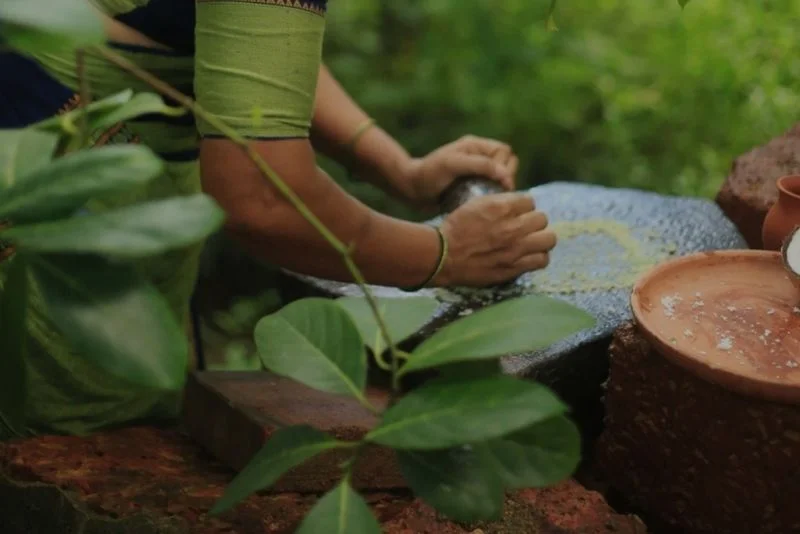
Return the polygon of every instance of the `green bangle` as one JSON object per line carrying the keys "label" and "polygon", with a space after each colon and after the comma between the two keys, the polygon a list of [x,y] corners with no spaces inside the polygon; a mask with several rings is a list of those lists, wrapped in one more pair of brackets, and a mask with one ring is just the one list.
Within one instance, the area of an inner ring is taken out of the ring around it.
{"label": "green bangle", "polygon": [[441,272],[445,264],[448,253],[448,244],[446,239],[440,228],[434,227],[439,237],[440,245],[440,252],[437,266],[430,276],[422,283],[414,287],[408,288],[404,288],[403,291],[410,292],[415,292],[427,287]]}
{"label": "green bangle", "polygon": [[361,137],[373,126],[377,123],[373,118],[369,118],[359,125],[349,141],[346,146],[347,146],[349,150],[353,151]]}
{"label": "green bangle", "polygon": [[[345,147],[351,152],[355,152],[356,145],[361,138],[372,126],[376,125],[375,119],[369,118],[359,125],[355,132]],[[347,178],[353,181],[357,181],[351,168],[346,168]]]}

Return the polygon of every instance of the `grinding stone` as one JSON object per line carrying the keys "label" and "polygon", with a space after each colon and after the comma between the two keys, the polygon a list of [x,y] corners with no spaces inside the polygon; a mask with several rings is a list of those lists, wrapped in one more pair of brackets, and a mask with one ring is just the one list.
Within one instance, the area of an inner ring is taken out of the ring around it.
{"label": "grinding stone", "polygon": [[[633,283],[630,273],[636,268],[618,241],[609,235],[597,234],[561,241],[553,252],[547,272],[527,273],[511,284],[498,288],[479,290],[455,289],[426,289],[412,294],[395,288],[370,286],[377,297],[400,298],[416,295],[428,295],[438,299],[441,305],[420,332],[420,337],[425,337],[454,318],[493,303],[524,294],[537,293],[536,284],[544,276],[557,279],[569,271],[585,278],[599,280],[626,279],[622,286],[578,291],[564,291],[550,283],[548,295],[572,303],[593,315],[597,322],[595,327],[578,333],[545,349],[531,353],[506,355],[502,363],[506,372],[551,383],[559,380],[559,373],[581,373],[571,355],[581,354],[594,345],[607,345],[614,330],[632,318],[629,299]],[[548,215],[551,224],[600,219],[620,223],[638,247],[638,254],[644,257],[669,249],[673,257],[708,250],[747,248],[747,244],[734,225],[711,200],[668,196],[647,192],[577,183],[555,182],[532,188],[527,192],[535,198],[537,207]],[[322,293],[331,296],[361,296],[358,285],[329,281],[302,275],[290,274]],[[441,217],[429,222],[439,225]]]}

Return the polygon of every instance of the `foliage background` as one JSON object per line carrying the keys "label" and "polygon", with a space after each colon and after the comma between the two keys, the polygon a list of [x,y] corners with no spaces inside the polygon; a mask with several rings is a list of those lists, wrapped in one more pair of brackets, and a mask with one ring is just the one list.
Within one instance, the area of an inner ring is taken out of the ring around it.
{"label": "foliage background", "polygon": [[[549,32],[544,28],[549,1],[431,0],[413,3],[383,0],[339,0],[330,3],[325,58],[337,77],[359,102],[415,154],[422,154],[467,132],[510,141],[524,161],[519,180],[523,186],[554,180],[575,180],[685,195],[714,196],[734,157],[782,132],[800,117],[800,60],[796,24],[800,15],[799,0],[696,0],[682,11],[674,0],[595,0],[591,2],[560,1],[556,16],[559,32]],[[351,188],[377,207],[388,208],[383,198],[366,187]]]}
{"label": "foliage background", "polygon": [[[545,25],[550,0],[428,0],[419,3],[390,0],[335,0],[330,2],[325,58],[332,71],[359,103],[417,156],[468,133],[510,141],[522,159],[520,187],[556,180],[576,180],[683,195],[713,197],[736,156],[781,133],[800,118],[800,34],[795,30],[800,16],[800,0],[692,0],[683,11],[674,0],[594,0],[590,2],[560,1],[556,14],[559,32],[548,32]],[[208,347],[226,346],[222,351],[210,349],[209,360],[236,368],[258,365],[248,338],[256,319],[280,306],[280,298],[267,288],[275,282],[273,273],[246,258],[220,237],[209,248],[206,270],[239,296],[205,318]],[[321,164],[345,187],[377,209],[408,218],[417,216],[368,185],[353,183],[337,165],[322,159]]]}

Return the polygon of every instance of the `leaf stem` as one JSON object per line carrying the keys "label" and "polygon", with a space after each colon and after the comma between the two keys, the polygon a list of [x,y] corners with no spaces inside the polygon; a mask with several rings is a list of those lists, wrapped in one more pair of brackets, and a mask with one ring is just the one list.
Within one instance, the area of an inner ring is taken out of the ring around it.
{"label": "leaf stem", "polygon": [[[0,238],[0,263],[1,263],[9,258],[14,254],[15,250],[13,243],[7,241]],[[0,233],[6,229],[10,227],[10,222],[6,220],[0,220]]]}
{"label": "leaf stem", "polygon": [[381,411],[377,407],[373,405],[365,395],[362,394],[356,397],[360,404],[368,410],[374,415],[379,416],[381,415]]}
{"label": "leaf stem", "polygon": [[392,371],[391,363],[386,361],[383,357],[383,352],[374,351],[374,360],[377,366],[381,369],[385,371]]}
{"label": "leaf stem", "polygon": [[365,439],[358,442],[350,442],[354,448],[353,454],[344,462],[340,465],[344,472],[343,478],[343,482],[347,482],[349,484],[352,478],[354,467],[359,457],[369,443]]}
{"label": "leaf stem", "polygon": [[154,76],[120,55],[105,47],[94,47],[90,49],[108,61],[142,81],[164,96],[173,100],[210,124],[243,150],[246,155],[252,160],[259,170],[341,256],[349,272],[362,291],[374,315],[385,343],[391,352],[392,387],[395,391],[399,390],[398,361],[396,350],[383,317],[364,277],[352,258],[351,250],[325,226],[290,187],[268,164],[245,137],[214,115],[206,111],[195,101],[167,83]]}
{"label": "leaf stem", "polygon": [[78,147],[84,147],[88,142],[90,136],[88,107],[91,102],[91,92],[88,78],[86,74],[86,51],[79,48],[76,52],[76,72],[79,84],[79,108],[83,111],[80,115],[80,121],[78,141]]}

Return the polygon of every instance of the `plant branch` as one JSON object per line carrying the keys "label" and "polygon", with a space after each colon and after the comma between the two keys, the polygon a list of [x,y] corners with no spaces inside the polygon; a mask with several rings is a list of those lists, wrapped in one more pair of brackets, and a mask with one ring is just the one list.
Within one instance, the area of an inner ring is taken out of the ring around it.
{"label": "plant branch", "polygon": [[362,453],[369,444],[365,439],[357,442],[349,442],[350,446],[354,448],[353,454],[345,461],[341,465],[341,467],[344,472],[343,480],[349,482],[352,476],[354,467]]}
{"label": "plant branch", "polygon": [[84,112],[80,114],[79,137],[79,147],[85,146],[88,142],[90,136],[89,127],[89,118],[88,107],[91,102],[91,93],[88,78],[86,74],[86,63],[85,59],[86,55],[85,50],[81,49],[76,51],[76,72],[79,83],[79,106]]}
{"label": "plant branch", "polygon": [[[9,258],[14,254],[15,250],[13,244],[0,238],[0,262],[2,262]],[[0,220],[0,232],[10,226],[10,222],[6,220]]]}
{"label": "plant branch", "polygon": [[291,188],[269,165],[245,137],[214,115],[206,111],[195,101],[167,83],[154,76],[120,55],[104,47],[95,47],[90,49],[111,63],[135,76],[161,94],[173,100],[210,124],[243,150],[248,157],[252,160],[259,170],[342,257],[347,269],[364,294],[378,325],[385,343],[392,355],[391,362],[393,391],[399,390],[398,361],[397,351],[375,298],[372,294],[363,275],[353,260],[351,250],[325,226]]}

